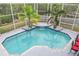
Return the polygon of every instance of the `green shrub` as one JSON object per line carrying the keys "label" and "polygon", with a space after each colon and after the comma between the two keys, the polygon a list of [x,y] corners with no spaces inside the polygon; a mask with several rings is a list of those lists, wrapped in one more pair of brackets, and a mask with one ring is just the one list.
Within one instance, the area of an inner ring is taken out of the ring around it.
{"label": "green shrub", "polygon": [[[0,33],[3,33],[8,32],[12,30],[14,30],[14,25],[11,23],[0,27]],[[25,25],[24,21],[20,21],[20,22],[15,23],[16,27],[17,28],[21,27]]]}
{"label": "green shrub", "polygon": [[20,22],[15,23],[16,28],[19,28],[25,25],[25,22],[24,21],[20,21]]}
{"label": "green shrub", "polygon": [[0,33],[3,33],[13,30],[13,24],[8,24],[10,25],[1,26],[0,29]]}
{"label": "green shrub", "polygon": [[9,23],[13,21],[11,16],[2,16],[4,17],[0,17],[0,20],[2,24]]}

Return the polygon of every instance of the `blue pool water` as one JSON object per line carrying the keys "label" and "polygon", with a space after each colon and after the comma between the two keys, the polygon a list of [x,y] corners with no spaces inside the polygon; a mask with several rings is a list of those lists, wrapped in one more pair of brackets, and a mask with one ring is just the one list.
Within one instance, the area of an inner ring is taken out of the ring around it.
{"label": "blue pool water", "polygon": [[2,44],[3,44],[3,45],[7,50],[10,54],[20,54],[32,47],[35,46],[47,46],[51,48],[61,48],[65,47],[65,45],[69,42],[71,38],[66,34],[62,32],[57,31],[47,27],[38,27],[31,29],[32,30],[22,32],[12,36],[5,39]]}

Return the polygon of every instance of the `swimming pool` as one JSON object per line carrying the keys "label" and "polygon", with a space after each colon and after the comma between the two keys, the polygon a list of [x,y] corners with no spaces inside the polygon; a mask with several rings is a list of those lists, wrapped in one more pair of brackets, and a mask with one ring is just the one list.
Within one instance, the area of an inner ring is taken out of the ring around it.
{"label": "swimming pool", "polygon": [[50,48],[64,48],[65,46],[70,40],[71,39],[70,36],[62,32],[52,29],[48,27],[36,27],[27,31],[22,32],[14,35],[10,37],[7,37],[2,43],[2,44],[9,53],[10,54],[21,54],[25,51],[34,46],[48,46]]}

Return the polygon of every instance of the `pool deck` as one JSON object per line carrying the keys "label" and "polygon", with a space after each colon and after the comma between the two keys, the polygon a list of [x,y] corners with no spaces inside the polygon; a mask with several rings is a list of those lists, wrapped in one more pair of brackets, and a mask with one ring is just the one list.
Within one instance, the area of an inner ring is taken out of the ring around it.
{"label": "pool deck", "polygon": [[[71,38],[70,42],[68,43],[67,44],[63,49],[52,49],[46,46],[35,46],[31,48],[20,55],[25,56],[25,55],[28,56],[34,56],[32,55],[39,56],[69,56],[71,55],[66,53],[70,50],[72,40],[76,40],[75,39],[77,35],[78,33],[79,35],[79,32],[77,32],[67,29],[63,28],[62,31],[60,26],[57,30],[61,30],[60,31],[68,34]],[[21,27],[21,28],[13,30],[9,32],[5,33],[0,36],[0,55],[3,56],[11,56],[3,46],[1,43],[5,40],[5,38],[13,35],[19,33],[26,30],[21,29],[24,27]],[[44,24],[45,26],[47,25],[45,24]],[[41,27],[43,24],[42,22],[42,24]],[[25,27],[26,27],[26,26],[25,25]],[[52,29],[52,26],[51,27]]]}
{"label": "pool deck", "polygon": [[49,46],[35,46],[31,48],[22,54],[22,56],[72,56],[69,54],[65,53],[65,50],[61,49],[56,49],[58,48],[53,49],[48,47]]}

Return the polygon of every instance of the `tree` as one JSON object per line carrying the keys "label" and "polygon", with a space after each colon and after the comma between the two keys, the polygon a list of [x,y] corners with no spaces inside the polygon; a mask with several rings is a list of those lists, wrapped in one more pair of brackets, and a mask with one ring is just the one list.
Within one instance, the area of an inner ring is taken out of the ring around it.
{"label": "tree", "polygon": [[56,28],[59,24],[59,22],[58,17],[62,15],[63,14],[65,14],[65,12],[66,11],[62,10],[61,5],[57,4],[53,4],[52,9],[53,10],[48,13],[51,13],[52,16],[49,20],[52,18],[54,18],[54,28]]}
{"label": "tree", "polygon": [[58,17],[65,13],[65,11],[63,10],[59,11],[57,13],[53,13],[54,17],[54,28],[55,28],[59,25],[59,21]]}
{"label": "tree", "polygon": [[0,15],[4,15],[11,14],[10,4],[0,4]]}
{"label": "tree", "polygon": [[[33,10],[31,5],[25,5],[27,6],[23,7],[24,12],[25,10],[25,15],[19,14],[21,18],[26,19],[24,18],[28,18],[28,26],[31,27],[32,25],[33,20],[36,22],[38,20],[39,20],[39,15]],[[36,21],[35,20],[33,19],[36,19]]]}

